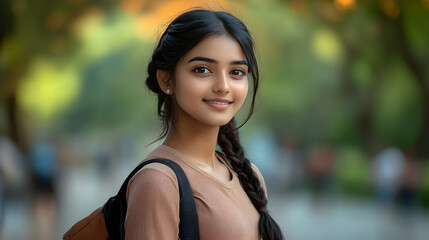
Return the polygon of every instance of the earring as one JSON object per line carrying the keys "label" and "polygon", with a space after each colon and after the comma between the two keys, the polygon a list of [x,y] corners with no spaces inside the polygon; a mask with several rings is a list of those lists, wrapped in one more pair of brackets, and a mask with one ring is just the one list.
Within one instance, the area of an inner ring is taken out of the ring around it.
{"label": "earring", "polygon": [[168,88],[166,91],[166,94],[170,94],[171,92],[170,88],[169,90]]}

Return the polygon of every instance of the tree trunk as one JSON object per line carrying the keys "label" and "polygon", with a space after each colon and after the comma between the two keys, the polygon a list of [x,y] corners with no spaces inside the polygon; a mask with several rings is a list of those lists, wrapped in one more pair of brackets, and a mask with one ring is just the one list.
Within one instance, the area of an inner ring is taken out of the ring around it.
{"label": "tree trunk", "polygon": [[420,159],[427,157],[427,150],[429,146],[429,88],[427,80],[427,76],[424,68],[413,54],[408,40],[404,30],[404,22],[401,14],[396,21],[392,21],[395,35],[396,43],[400,53],[411,72],[414,76],[414,79],[420,91],[423,106],[422,121],[421,129],[417,138],[416,141],[415,149]]}

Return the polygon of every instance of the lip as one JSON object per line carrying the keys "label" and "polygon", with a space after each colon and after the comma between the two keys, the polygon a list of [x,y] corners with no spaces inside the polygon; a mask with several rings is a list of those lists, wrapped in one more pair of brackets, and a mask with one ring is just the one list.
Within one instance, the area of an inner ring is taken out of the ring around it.
{"label": "lip", "polygon": [[228,108],[233,101],[229,100],[230,99],[220,98],[214,98],[210,99],[204,99],[202,100],[210,106],[218,110],[224,110]]}

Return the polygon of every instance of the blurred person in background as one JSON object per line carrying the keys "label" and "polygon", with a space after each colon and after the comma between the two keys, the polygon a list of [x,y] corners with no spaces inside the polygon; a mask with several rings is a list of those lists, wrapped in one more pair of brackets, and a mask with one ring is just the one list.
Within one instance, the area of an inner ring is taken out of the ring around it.
{"label": "blurred person in background", "polygon": [[9,232],[6,228],[17,222],[10,221],[14,219],[18,219],[21,212],[13,210],[17,208],[22,208],[22,202],[29,198],[28,183],[29,182],[24,155],[17,145],[10,136],[10,133],[7,129],[7,121],[4,117],[5,115],[0,105],[0,239],[6,238]]}
{"label": "blurred person in background", "polygon": [[[263,178],[258,169],[246,158],[239,136],[234,116],[242,106],[248,94],[248,76],[252,76],[253,88],[252,105],[247,120],[252,112],[259,79],[257,63],[254,53],[252,39],[245,25],[229,13],[204,10],[193,10],[184,13],[173,20],[162,35],[149,63],[146,84],[158,97],[158,115],[163,121],[164,128],[160,138],[166,137],[162,145],[155,149],[146,159],[158,157],[167,158],[176,162],[182,167],[188,178],[194,194],[198,216],[199,230],[201,239],[263,239],[278,240],[283,238],[280,228],[268,212],[265,186]],[[179,195],[177,189],[177,181],[172,170],[158,163],[153,163],[146,166],[130,180],[127,198],[128,206],[125,223],[125,239],[178,239],[179,221]],[[217,144],[222,151],[216,150]]]}
{"label": "blurred person in background", "polygon": [[305,176],[305,166],[304,161],[300,147],[299,143],[295,137],[289,136],[283,136],[280,141],[280,147],[277,160],[276,167],[276,174],[281,182],[280,184],[276,184],[282,187],[287,191],[291,191],[299,189],[304,180]]}
{"label": "blurred person in background", "polygon": [[33,205],[34,215],[33,228],[34,226],[35,239],[53,239],[55,231],[57,228],[56,222],[57,216],[56,187],[57,161],[57,154],[54,142],[43,138],[41,138],[33,144],[30,150],[31,170],[33,179],[34,195],[34,201]]}
{"label": "blurred person in background", "polygon": [[397,196],[398,202],[402,209],[406,215],[411,214],[413,210],[417,207],[417,196],[422,184],[422,165],[414,151],[409,151],[405,153],[405,158],[404,165],[402,171],[400,175],[399,187]]}
{"label": "blurred person in background", "polygon": [[372,162],[372,176],[376,194],[376,198],[380,204],[390,210],[394,205],[395,197],[397,196],[400,185],[401,177],[403,171],[405,159],[403,154],[401,150],[397,148],[393,147],[387,147],[375,155]]}
{"label": "blurred person in background", "polygon": [[312,190],[313,194],[313,199],[317,205],[322,202],[328,197],[331,190],[332,190],[334,171],[334,167],[335,157],[334,150],[329,146],[318,146],[311,152],[309,158],[307,167],[309,182],[310,180],[310,186]]}
{"label": "blurred person in background", "polygon": [[402,170],[400,174],[398,186],[398,191],[396,196],[396,200],[399,208],[400,226],[402,233],[401,237],[404,239],[415,239],[416,235],[416,228],[417,224],[416,217],[416,211],[418,208],[418,194],[422,184],[422,165],[418,158],[418,155],[412,150],[407,150],[404,155],[404,161]]}
{"label": "blurred person in background", "polygon": [[28,181],[22,155],[12,140],[7,137],[7,136],[0,134],[0,236],[4,235],[3,234],[3,229],[5,213],[7,201],[13,201],[14,197],[18,197],[21,195],[25,195],[27,191],[26,186]]}

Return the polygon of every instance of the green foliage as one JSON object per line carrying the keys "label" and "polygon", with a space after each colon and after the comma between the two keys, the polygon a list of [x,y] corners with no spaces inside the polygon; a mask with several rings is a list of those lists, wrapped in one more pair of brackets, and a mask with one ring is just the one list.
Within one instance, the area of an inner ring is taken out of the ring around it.
{"label": "green foliage", "polygon": [[[238,11],[254,37],[261,75],[260,93],[253,122],[272,128],[280,139],[285,135],[301,140],[302,148],[322,143],[338,146],[351,146],[338,151],[340,189],[345,192],[368,194],[371,190],[369,183],[369,158],[365,152],[375,143],[411,149],[416,147],[424,124],[425,98],[424,87],[429,88],[429,70],[426,66],[429,61],[429,32],[425,23],[429,21],[428,9],[423,8],[420,1],[400,1],[400,15],[396,18],[386,16],[377,1],[361,1],[350,11],[342,12],[335,8],[333,1],[271,1],[245,0]],[[155,39],[150,40],[139,38],[136,28],[141,22],[139,17],[151,14],[151,7],[166,2],[152,3],[134,15],[123,12],[115,1],[100,0],[95,2],[83,1],[70,1],[48,4],[37,1],[13,1],[13,8],[8,13],[13,19],[13,31],[2,37],[0,49],[1,96],[11,96],[30,85],[26,90],[32,97],[29,105],[40,106],[32,101],[56,101],[68,95],[60,91],[71,91],[68,79],[77,80],[80,87],[63,105],[50,103],[53,117],[44,123],[52,131],[86,136],[106,132],[134,135],[149,131],[155,136],[158,128],[155,101],[144,85],[147,63],[154,47]],[[52,88],[54,84],[58,87],[52,98],[34,96],[38,89],[45,93],[45,85]],[[32,67],[41,59],[49,59],[41,68],[42,74],[32,74]],[[23,81],[34,78],[43,78],[36,87]],[[33,115],[25,120],[32,123],[34,128],[41,127]],[[424,189],[429,189],[429,181],[426,173],[424,184]],[[429,202],[428,191],[424,190],[424,201]],[[239,119],[247,113],[247,108],[243,108]],[[3,97],[0,104],[9,107]],[[299,7],[294,6],[299,2],[307,2]],[[71,71],[60,71],[62,67]],[[364,150],[355,150],[365,146]]]}
{"label": "green foliage", "polygon": [[414,146],[417,137],[421,126],[422,114],[422,108],[421,99],[418,88],[414,82],[409,80],[412,77],[401,61],[396,61],[384,72],[383,81],[380,89],[378,102],[374,113],[375,119],[375,134],[380,141],[396,145],[400,147],[407,148]]}
{"label": "green foliage", "polygon": [[104,131],[109,128],[112,131],[134,131],[146,125],[153,125],[155,112],[153,106],[155,99],[149,95],[144,82],[144,63],[148,61],[142,45],[137,43],[110,53],[87,66],[83,74],[82,82],[83,82],[82,90],[76,100],[69,108],[62,121],[64,130],[71,132],[91,132]]}
{"label": "green foliage", "polygon": [[[279,135],[286,134],[294,135],[310,145],[317,142],[329,142],[335,144],[370,145],[376,142],[407,148],[415,148],[423,122],[424,101],[417,77],[405,59],[404,52],[399,47],[402,42],[402,37],[408,40],[411,57],[416,57],[422,67],[429,57],[425,43],[429,40],[429,35],[422,23],[429,19],[428,11],[416,2],[401,5],[401,14],[399,19],[389,19],[377,3],[362,3],[350,12],[339,14],[331,18],[325,16],[329,3],[324,2],[314,3],[298,11],[294,11],[293,5],[275,1],[262,2],[249,0],[246,10],[245,19],[255,37],[260,58],[262,75],[261,92],[262,103],[260,112],[255,114],[261,123],[269,123]],[[406,36],[399,36],[394,32],[403,26]],[[424,77],[429,75],[428,69],[424,68]]]}
{"label": "green foliage", "polygon": [[337,164],[336,168],[337,172],[337,178],[340,191],[347,194],[368,195],[372,194],[372,189],[370,185],[371,176],[370,173],[370,161],[369,157],[360,150],[353,148],[348,147],[346,148],[342,148],[337,151]]}

